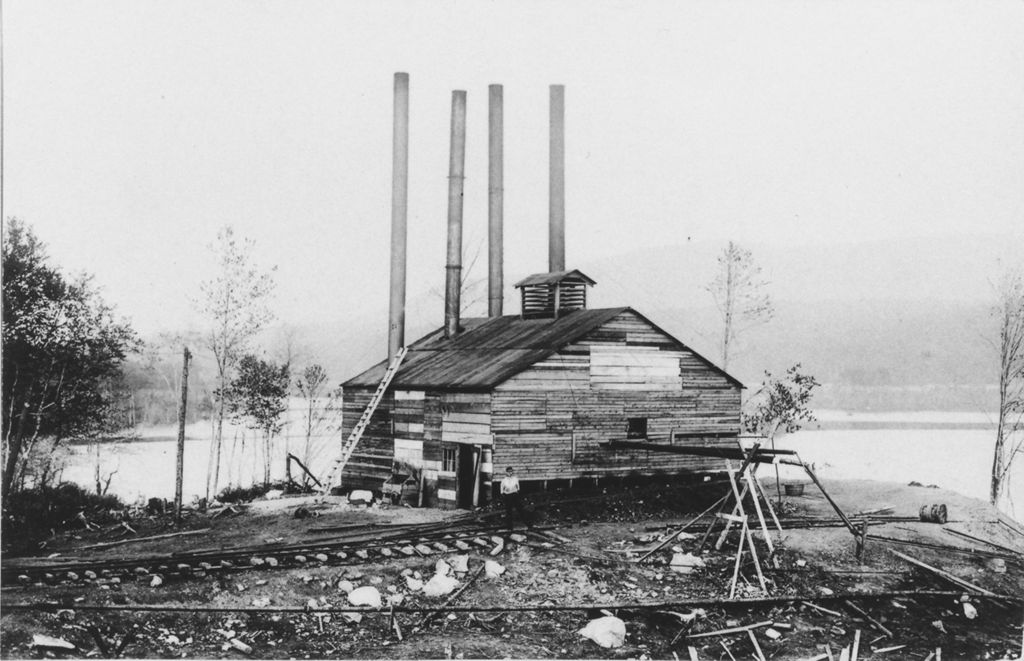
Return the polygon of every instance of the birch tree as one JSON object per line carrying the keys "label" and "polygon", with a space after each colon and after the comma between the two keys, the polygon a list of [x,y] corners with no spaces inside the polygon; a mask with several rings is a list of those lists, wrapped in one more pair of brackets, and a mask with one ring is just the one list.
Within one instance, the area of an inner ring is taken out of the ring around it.
{"label": "birch tree", "polygon": [[201,296],[197,306],[210,323],[205,344],[213,355],[216,369],[216,382],[213,432],[208,469],[206,492],[207,502],[216,490],[219,477],[221,452],[223,445],[223,422],[227,411],[225,397],[234,370],[253,339],[273,317],[268,303],[274,288],[273,274],[277,267],[265,269],[255,264],[252,254],[255,243],[251,239],[237,237],[229,224],[220,229],[215,242],[210,248],[216,262],[216,271],[214,277],[200,285]]}
{"label": "birch tree", "polygon": [[[300,397],[304,398],[303,422],[305,442],[302,461],[309,468],[313,459],[312,444],[314,438],[340,429],[341,388],[330,390],[327,384],[328,374],[320,364],[311,364],[305,368],[294,384]],[[307,484],[308,477],[303,477],[303,483]]]}
{"label": "birch tree", "polygon": [[730,358],[738,337],[750,328],[769,322],[774,314],[774,305],[766,290],[768,283],[762,278],[761,269],[754,261],[751,251],[742,248],[731,240],[718,258],[718,270],[715,277],[705,289],[711,294],[722,320],[722,335],[719,343],[722,369],[727,371]]}
{"label": "birch tree", "polygon": [[999,354],[999,404],[995,444],[990,483],[990,502],[998,507],[1006,498],[1009,490],[1011,471],[1015,460],[1024,450],[1024,272],[1018,268],[1005,273],[997,287],[997,301],[993,311],[999,330],[997,349]]}
{"label": "birch tree", "polygon": [[[798,431],[806,423],[812,422],[816,419],[809,405],[814,391],[820,384],[813,376],[802,373],[800,363],[789,368],[783,377],[775,377],[767,370],[762,385],[746,403],[741,417],[744,430],[764,437],[769,440],[771,449],[775,449],[775,440],[779,435]],[[775,466],[777,492],[781,504],[781,488],[778,465]]]}

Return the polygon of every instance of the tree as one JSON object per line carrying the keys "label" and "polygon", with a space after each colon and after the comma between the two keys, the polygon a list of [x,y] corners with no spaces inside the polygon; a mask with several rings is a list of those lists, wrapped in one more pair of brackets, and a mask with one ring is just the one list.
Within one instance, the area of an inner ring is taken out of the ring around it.
{"label": "tree", "polygon": [[[773,450],[775,446],[775,440],[778,435],[798,431],[804,424],[816,420],[809,405],[814,389],[820,385],[814,377],[800,372],[800,363],[788,368],[784,377],[775,377],[767,370],[760,389],[746,402],[745,410],[742,414],[742,425],[746,432],[759,435],[768,439]],[[781,491],[778,469],[776,464],[776,480],[781,503]]]}
{"label": "tree", "polygon": [[997,301],[992,312],[997,321],[999,330],[999,404],[995,444],[990,485],[990,500],[993,505],[999,505],[1007,495],[1014,460],[1024,451],[1024,271],[1015,268],[1004,273],[997,287]]}
{"label": "tree", "polygon": [[[313,364],[306,367],[299,378],[294,382],[298,393],[306,402],[303,419],[305,442],[302,460],[305,466],[310,467],[312,456],[311,446],[313,438],[329,431],[334,423],[341,423],[336,414],[340,412],[341,398],[341,389],[327,390],[327,373],[321,365]],[[304,483],[308,478],[304,478]]]}
{"label": "tree", "polygon": [[722,319],[723,325],[720,347],[722,368],[727,369],[732,349],[739,336],[751,328],[770,321],[774,314],[773,302],[765,289],[768,283],[761,276],[761,269],[754,261],[751,252],[730,241],[718,258],[718,270],[716,276],[705,289],[711,294]]}
{"label": "tree", "polygon": [[210,320],[210,328],[207,334],[207,345],[214,357],[217,384],[215,391],[214,438],[211,447],[206,493],[207,501],[216,489],[219,474],[226,403],[223,397],[229,385],[233,371],[253,338],[274,317],[267,304],[274,288],[273,273],[277,267],[264,270],[254,264],[252,256],[254,241],[236,238],[232,226],[226,225],[219,231],[215,242],[210,248],[216,260],[216,275],[201,285],[200,311]]}
{"label": "tree", "polygon": [[287,364],[278,365],[270,361],[265,361],[253,355],[245,355],[239,361],[236,375],[225,392],[217,394],[218,399],[225,402],[232,417],[263,434],[264,483],[269,484],[273,439],[282,429],[282,416],[287,409],[290,369]]}
{"label": "tree", "polygon": [[119,380],[125,356],[138,347],[138,338],[127,321],[115,318],[114,309],[105,302],[87,275],[69,281],[58,268],[50,265],[46,251],[29,226],[16,219],[9,218],[3,240],[2,258],[4,327],[2,345],[3,497],[21,480],[19,476],[38,441],[49,438],[52,452],[68,437],[87,437],[117,429],[122,425]]}

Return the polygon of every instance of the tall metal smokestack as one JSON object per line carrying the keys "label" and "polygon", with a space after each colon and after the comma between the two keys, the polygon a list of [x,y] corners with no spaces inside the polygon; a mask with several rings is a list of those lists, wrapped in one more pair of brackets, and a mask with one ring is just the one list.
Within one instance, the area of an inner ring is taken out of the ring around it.
{"label": "tall metal smokestack", "polygon": [[445,303],[445,336],[450,339],[458,333],[460,316],[462,230],[463,193],[466,121],[466,92],[457,90],[452,92],[451,133],[448,210],[448,228]]}
{"label": "tall metal smokestack", "polygon": [[565,161],[565,136],[564,85],[550,85],[549,181],[549,272],[565,271],[565,183],[564,179]]}
{"label": "tall metal smokestack", "polygon": [[390,289],[388,345],[388,359],[390,363],[404,343],[406,286],[407,206],[408,177],[409,117],[409,75],[405,73],[395,73],[394,79],[393,160]]}
{"label": "tall metal smokestack", "polygon": [[488,211],[489,243],[488,316],[493,317],[502,316],[503,312],[503,86],[493,83],[489,88],[489,200]]}

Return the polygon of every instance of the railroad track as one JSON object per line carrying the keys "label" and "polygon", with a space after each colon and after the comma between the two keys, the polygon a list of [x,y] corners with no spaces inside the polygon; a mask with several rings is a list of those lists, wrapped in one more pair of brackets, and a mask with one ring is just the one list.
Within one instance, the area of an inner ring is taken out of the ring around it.
{"label": "railroad track", "polygon": [[374,530],[336,538],[306,541],[294,544],[273,544],[193,551],[186,553],[109,558],[44,559],[40,558],[6,560],[0,570],[0,584],[41,583],[55,585],[85,582],[101,585],[122,582],[126,577],[143,581],[156,574],[164,579],[200,577],[216,573],[258,568],[263,569],[347,565],[407,557],[422,557],[455,552],[490,553],[504,544],[505,540],[493,533],[503,530],[501,526],[462,526],[438,528],[434,523],[419,526],[403,526],[389,530]]}

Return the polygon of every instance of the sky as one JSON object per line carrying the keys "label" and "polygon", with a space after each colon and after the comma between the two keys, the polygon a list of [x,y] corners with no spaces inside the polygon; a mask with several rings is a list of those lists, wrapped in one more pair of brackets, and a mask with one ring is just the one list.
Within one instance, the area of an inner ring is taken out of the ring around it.
{"label": "sky", "polygon": [[64,269],[93,273],[109,299],[145,333],[201,325],[191,303],[210,271],[209,245],[225,223],[256,242],[256,260],[278,266],[276,310],[283,321],[337,320],[386,307],[390,223],[392,87],[397,70],[410,73],[409,297],[443,287],[451,90],[468,91],[465,213],[466,252],[486,254],[487,84],[504,84],[506,283],[546,269],[548,85],[566,85],[567,266],[572,267],[667,246],[737,241],[826,252],[832,245],[978,234],[1024,239],[1024,5],[1006,1],[524,2],[149,2],[12,0],[3,5],[3,215],[30,223]]}

